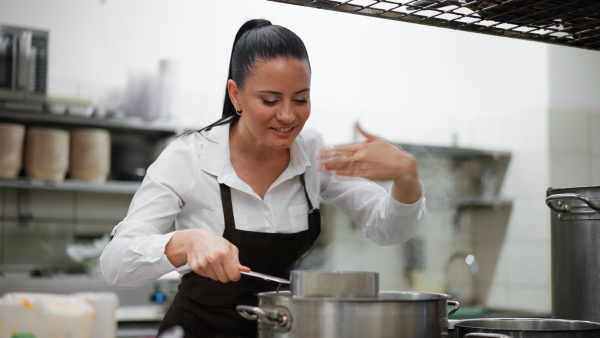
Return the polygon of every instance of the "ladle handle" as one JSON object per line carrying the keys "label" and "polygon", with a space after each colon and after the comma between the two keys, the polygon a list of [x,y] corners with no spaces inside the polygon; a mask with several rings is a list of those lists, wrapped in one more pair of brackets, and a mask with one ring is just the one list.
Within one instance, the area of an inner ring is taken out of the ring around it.
{"label": "ladle handle", "polygon": [[259,278],[270,281],[276,282],[282,284],[291,284],[290,280],[288,280],[281,278],[256,272],[252,271],[248,272],[244,271],[240,271],[241,274],[254,277]]}

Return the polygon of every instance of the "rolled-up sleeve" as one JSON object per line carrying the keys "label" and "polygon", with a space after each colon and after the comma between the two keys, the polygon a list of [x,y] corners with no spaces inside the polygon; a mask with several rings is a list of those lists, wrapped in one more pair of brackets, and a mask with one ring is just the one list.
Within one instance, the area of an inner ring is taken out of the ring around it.
{"label": "rolled-up sleeve", "polygon": [[416,231],[418,225],[426,213],[426,202],[423,194],[424,190],[423,184],[421,182],[421,189],[422,193],[420,199],[416,202],[412,204],[407,204],[401,203],[396,200],[389,193],[386,199],[385,214],[387,214],[383,221],[384,225],[380,228],[386,233],[382,233],[380,237],[371,238],[380,245],[390,245],[404,242],[413,236]]}

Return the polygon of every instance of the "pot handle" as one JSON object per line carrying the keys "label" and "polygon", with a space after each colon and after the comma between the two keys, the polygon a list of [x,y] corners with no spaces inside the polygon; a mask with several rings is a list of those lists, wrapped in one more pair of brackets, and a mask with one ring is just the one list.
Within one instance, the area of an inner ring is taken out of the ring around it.
{"label": "pot handle", "polygon": [[475,337],[494,338],[511,338],[511,336],[503,335],[504,334],[490,333],[469,333],[463,336],[464,338]]}
{"label": "pot handle", "polygon": [[448,312],[448,316],[449,316],[455,313],[460,307],[460,305],[458,301],[452,301],[448,300],[446,304],[454,307]]}
{"label": "pot handle", "polygon": [[258,320],[258,317],[261,316],[267,317],[266,313],[259,307],[244,305],[237,305],[236,309],[240,315],[246,319],[251,320]]}
{"label": "pot handle", "polygon": [[[584,196],[579,194],[566,193],[564,194],[559,194],[551,195],[546,198],[546,203],[549,208],[559,213],[586,214],[594,214],[598,211],[600,211],[600,205],[595,204],[588,198]],[[561,200],[564,199],[573,199],[582,201],[588,205],[592,209],[596,211],[581,211],[573,212],[567,205],[560,207],[554,205],[551,201],[557,200]]]}
{"label": "pot handle", "polygon": [[269,311],[257,306],[239,305],[235,308],[241,316],[247,319],[252,320],[258,320],[259,322],[263,321],[270,325],[287,329],[291,326],[291,314],[286,311],[280,311],[276,309]]}

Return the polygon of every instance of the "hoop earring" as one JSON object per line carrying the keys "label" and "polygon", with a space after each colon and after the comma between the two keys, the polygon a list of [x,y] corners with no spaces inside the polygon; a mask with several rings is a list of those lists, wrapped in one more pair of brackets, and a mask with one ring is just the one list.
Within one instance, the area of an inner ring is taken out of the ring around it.
{"label": "hoop earring", "polygon": [[242,115],[242,111],[237,111],[236,109],[236,114],[240,116]]}

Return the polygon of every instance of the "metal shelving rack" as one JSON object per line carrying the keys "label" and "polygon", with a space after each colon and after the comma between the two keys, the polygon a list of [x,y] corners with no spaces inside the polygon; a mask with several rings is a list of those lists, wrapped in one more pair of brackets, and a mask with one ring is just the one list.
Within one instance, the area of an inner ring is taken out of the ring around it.
{"label": "metal shelving rack", "polygon": [[[0,122],[7,122],[24,124],[28,127],[34,126],[53,127],[66,129],[85,128],[102,128],[108,130],[113,136],[126,135],[135,135],[146,139],[151,142],[178,134],[185,130],[178,125],[171,125],[164,123],[147,122],[139,120],[125,119],[105,119],[90,117],[51,114],[47,112],[39,112],[12,110],[0,107]],[[102,183],[98,183],[67,179],[61,182],[55,182],[30,179],[23,177],[16,179],[0,179],[0,188],[6,188],[26,190],[47,190],[81,192],[125,194],[134,194],[139,187],[141,182],[133,181],[110,180]]]}
{"label": "metal shelving rack", "polygon": [[9,122],[49,127],[76,128],[102,128],[112,132],[127,133],[131,132],[157,139],[171,136],[184,130],[179,126],[162,123],[152,123],[139,120],[125,119],[105,119],[90,117],[51,114],[46,112],[36,112],[9,110],[0,107],[0,122]]}
{"label": "metal shelving rack", "polygon": [[4,179],[0,179],[0,188],[24,189],[29,190],[48,190],[61,191],[84,192],[104,193],[127,194],[134,194],[140,186],[141,182],[131,181],[109,181],[98,183],[74,180],[67,180],[60,182],[37,180],[33,180],[25,178],[13,179],[15,180]]}
{"label": "metal shelving rack", "polygon": [[576,0],[572,1],[556,0],[349,0],[345,1],[335,0],[268,0],[277,2],[393,20],[472,32],[534,41],[600,51],[600,0]]}
{"label": "metal shelving rack", "polygon": [[[457,163],[464,161],[484,161],[488,163],[503,163],[507,164],[512,155],[509,151],[497,150],[489,150],[470,148],[435,146],[402,143],[404,144],[396,144],[406,151],[418,158],[430,157],[445,158],[451,159]],[[495,196],[488,198],[483,198],[480,196],[462,196],[449,199],[459,210],[483,208],[499,208],[512,206],[512,200],[499,196]]]}
{"label": "metal shelving rack", "polygon": [[510,158],[511,154],[509,151],[505,151],[485,150],[469,148],[434,146],[411,144],[402,143],[397,145],[408,152],[414,155],[431,155],[452,158],[458,160],[481,159],[489,159]]}

